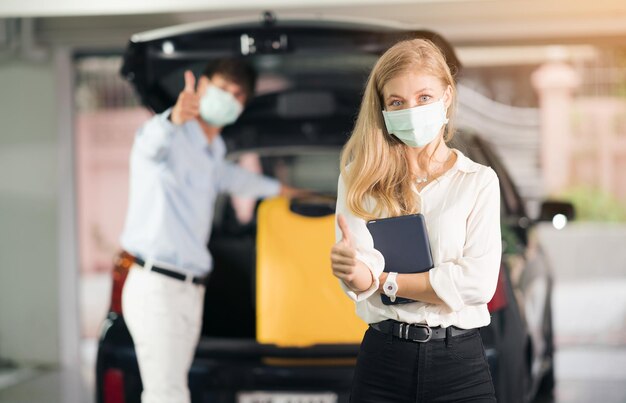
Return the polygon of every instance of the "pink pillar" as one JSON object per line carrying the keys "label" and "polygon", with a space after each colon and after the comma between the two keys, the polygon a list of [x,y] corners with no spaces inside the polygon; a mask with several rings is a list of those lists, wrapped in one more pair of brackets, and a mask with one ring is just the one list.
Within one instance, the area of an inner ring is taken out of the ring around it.
{"label": "pink pillar", "polygon": [[570,65],[559,61],[549,61],[538,68],[532,75],[532,83],[539,96],[541,127],[541,167],[543,176],[544,190],[545,195],[557,194],[566,188],[569,183],[569,169],[571,150],[571,113],[573,97],[573,91],[580,83],[578,75]]}

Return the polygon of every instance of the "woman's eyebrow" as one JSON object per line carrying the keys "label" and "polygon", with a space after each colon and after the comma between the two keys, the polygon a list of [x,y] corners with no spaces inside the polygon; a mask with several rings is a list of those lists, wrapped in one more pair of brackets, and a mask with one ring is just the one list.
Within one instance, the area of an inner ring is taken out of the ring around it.
{"label": "woman's eyebrow", "polygon": [[418,93],[429,91],[432,91],[433,89],[429,87],[425,87],[421,89],[414,92],[414,95]]}
{"label": "woman's eyebrow", "polygon": [[[415,91],[413,95],[415,95],[422,92],[432,91],[432,88],[428,87],[425,87],[421,89],[416,91]],[[394,94],[390,94],[385,98],[387,99],[392,98],[394,97],[403,99],[403,97],[399,95]]]}

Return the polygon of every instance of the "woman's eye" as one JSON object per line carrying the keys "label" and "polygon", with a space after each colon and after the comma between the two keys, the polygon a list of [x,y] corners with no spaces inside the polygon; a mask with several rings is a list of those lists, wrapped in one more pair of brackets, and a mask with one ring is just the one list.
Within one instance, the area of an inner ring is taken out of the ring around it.
{"label": "woman's eye", "polygon": [[427,95],[423,95],[419,97],[420,102],[428,102],[431,98],[431,96]]}
{"label": "woman's eye", "polygon": [[390,106],[401,106],[402,102],[398,100],[395,100],[390,103]]}

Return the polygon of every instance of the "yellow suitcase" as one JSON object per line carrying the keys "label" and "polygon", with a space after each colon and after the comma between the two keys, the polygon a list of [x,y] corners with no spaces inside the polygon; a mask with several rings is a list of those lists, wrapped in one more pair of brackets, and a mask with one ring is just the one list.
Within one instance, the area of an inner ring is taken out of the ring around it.
{"label": "yellow suitcase", "polygon": [[256,298],[257,330],[257,341],[261,343],[274,344],[285,347],[303,347],[319,344],[359,344],[367,325],[356,315],[354,303],[343,292],[336,278],[332,275],[330,263],[330,251],[335,241],[334,228],[334,215],[319,217],[309,217],[290,212],[289,200],[279,197],[263,201],[258,209],[257,236]]}

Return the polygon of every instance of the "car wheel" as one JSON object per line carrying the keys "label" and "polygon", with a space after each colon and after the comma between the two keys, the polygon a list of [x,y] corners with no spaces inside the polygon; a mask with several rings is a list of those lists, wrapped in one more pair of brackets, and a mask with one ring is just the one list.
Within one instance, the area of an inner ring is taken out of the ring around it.
{"label": "car wheel", "polygon": [[522,383],[523,403],[531,403],[534,396],[532,395],[531,390],[530,362],[529,352],[527,352],[523,361],[523,366]]}
{"label": "car wheel", "polygon": [[555,385],[555,380],[554,369],[553,364],[542,378],[539,386],[538,393],[543,396],[551,396],[553,393]]}

